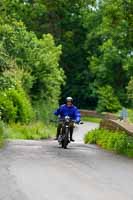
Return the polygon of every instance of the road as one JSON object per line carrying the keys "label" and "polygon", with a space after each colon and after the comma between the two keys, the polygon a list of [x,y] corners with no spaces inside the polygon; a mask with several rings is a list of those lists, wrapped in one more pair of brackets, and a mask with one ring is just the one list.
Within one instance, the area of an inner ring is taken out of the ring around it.
{"label": "road", "polygon": [[68,150],[61,149],[58,145],[57,142],[52,140],[38,141],[10,141],[3,150],[0,150],[0,200],[72,200],[133,200],[133,160],[107,152],[93,145],[84,145],[82,140],[84,135],[87,130],[97,127],[97,125],[92,123],[86,123],[75,129],[75,136],[76,142],[70,145]]}

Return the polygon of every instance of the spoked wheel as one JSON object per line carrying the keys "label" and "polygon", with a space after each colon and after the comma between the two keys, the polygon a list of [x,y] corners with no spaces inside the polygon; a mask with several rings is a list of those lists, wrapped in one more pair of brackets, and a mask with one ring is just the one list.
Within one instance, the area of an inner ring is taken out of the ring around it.
{"label": "spoked wheel", "polygon": [[67,147],[68,143],[66,139],[64,138],[62,142],[62,148],[67,149]]}
{"label": "spoked wheel", "polygon": [[68,142],[68,138],[65,137],[63,144],[64,143],[63,147],[64,145],[64,149],[67,149]]}
{"label": "spoked wheel", "polygon": [[62,148],[67,149],[67,146],[69,142],[69,137],[68,139],[69,133],[69,128],[66,128],[65,131],[64,140],[63,138],[62,144]]}
{"label": "spoked wheel", "polygon": [[62,148],[64,148],[64,142],[63,140],[61,146],[62,144]]}
{"label": "spoked wheel", "polygon": [[65,143],[63,140],[62,143],[62,148],[67,149],[67,147],[68,143]]}

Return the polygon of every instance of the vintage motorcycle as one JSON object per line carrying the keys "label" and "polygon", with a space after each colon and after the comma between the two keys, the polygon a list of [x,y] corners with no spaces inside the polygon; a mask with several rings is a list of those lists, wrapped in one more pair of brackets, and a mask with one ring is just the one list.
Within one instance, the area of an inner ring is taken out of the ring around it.
{"label": "vintage motorcycle", "polygon": [[[61,146],[62,146],[62,148],[66,149],[68,145],[70,142],[70,126],[72,123],[75,124],[77,123],[68,116],[65,116],[64,119],[61,119],[62,125],[62,126],[59,137],[58,136],[58,141]],[[83,124],[83,122],[80,122],[80,124]]]}

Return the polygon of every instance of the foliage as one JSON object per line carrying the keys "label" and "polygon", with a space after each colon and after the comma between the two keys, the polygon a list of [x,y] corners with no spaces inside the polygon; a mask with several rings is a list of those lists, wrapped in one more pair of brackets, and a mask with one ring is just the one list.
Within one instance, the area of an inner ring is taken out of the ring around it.
{"label": "foliage", "polygon": [[12,139],[33,139],[37,140],[42,139],[46,139],[54,136],[55,132],[56,134],[55,127],[51,125],[45,125],[43,122],[39,121],[37,122],[31,123],[28,125],[23,124],[25,125],[23,125],[19,123],[13,123],[9,124],[5,131],[5,134],[7,138]]}
{"label": "foliage", "polygon": [[121,0],[107,0],[105,1],[101,1],[98,7],[93,9],[91,8],[87,10],[82,9],[82,13],[83,19],[82,17],[83,26],[87,29],[86,33],[85,48],[88,53],[87,57],[88,61],[88,67],[92,74],[93,78],[91,82],[92,94],[96,99],[97,95],[98,86],[102,87],[105,85],[111,85],[116,95],[121,103],[125,105],[126,103],[126,86],[133,71],[132,64],[133,60],[132,53],[132,46],[133,42],[132,31],[132,16],[133,16],[131,8],[133,4],[130,0],[127,0],[125,3]]}
{"label": "foliage", "polygon": [[[50,113],[58,103],[58,99],[62,103],[66,96],[74,96],[75,103],[82,108],[96,108],[101,111],[116,111],[120,105],[125,106],[131,106],[131,101],[127,102],[127,93],[126,86],[131,84],[130,77],[133,77],[133,36],[132,32],[133,20],[133,15],[132,11],[133,3],[131,0],[105,0],[101,1],[87,0],[56,0],[52,1],[44,0],[28,1],[12,0],[2,0],[0,4],[0,89],[4,90],[11,86],[16,89],[16,82],[23,89],[26,94],[28,101],[30,100],[33,105],[38,117],[45,118],[50,116]],[[103,99],[104,94],[99,93],[104,86],[107,93],[110,90],[111,95],[108,94],[109,100],[107,98]],[[64,74],[63,70],[65,71],[66,79],[66,83],[64,86]],[[14,78],[13,74],[18,74],[18,79]],[[42,110],[47,114],[43,115]],[[44,109],[40,109],[40,104]],[[112,89],[109,89],[110,85]],[[50,108],[50,112],[47,110]]]}
{"label": "foliage", "polygon": [[7,98],[11,100],[9,101],[12,101],[14,106],[16,109],[16,117],[15,121],[19,121],[25,123],[23,122],[27,123],[31,121],[34,117],[34,115],[31,104],[28,98],[25,93],[22,89],[16,90],[12,90],[14,89],[7,91]]}
{"label": "foliage", "polygon": [[36,113],[36,120],[40,120],[44,122],[45,123],[49,123],[49,121],[53,119],[54,116],[53,113],[55,109],[56,111],[57,107],[56,108],[57,105],[53,103],[52,106],[50,102],[48,102],[38,101],[37,103],[33,105],[34,109]]}
{"label": "foliage", "polygon": [[0,87],[1,92],[0,107],[2,114],[2,119],[7,122],[11,121],[30,122],[33,117],[33,112],[31,107],[31,103],[36,104],[40,102],[40,101],[44,102],[44,106],[48,102],[51,107],[57,106],[60,93],[60,87],[63,82],[64,75],[62,70],[59,66],[59,60],[61,52],[61,46],[56,47],[53,37],[49,33],[48,35],[44,35],[39,40],[33,32],[27,32],[26,28],[22,22],[18,22],[14,20],[10,23],[11,24],[2,22],[0,26],[0,39],[1,43],[0,48]]}
{"label": "foliage", "polygon": [[[56,47],[54,43],[53,37],[49,34],[44,36],[40,39],[39,40],[33,32],[28,32],[25,27],[21,22],[13,22],[11,25],[7,24],[2,24],[0,27],[0,39],[2,40],[4,48],[5,48],[8,54],[16,60],[17,65],[24,69],[29,71],[30,73],[31,71],[32,79],[34,80],[31,88],[30,91],[31,96],[36,100],[41,99],[47,99],[48,97],[56,102],[60,93],[60,85],[62,84],[63,78],[63,72],[59,67],[59,59],[61,52],[61,46]],[[26,87],[29,84],[25,84]],[[54,85],[54,90],[53,88]]]}
{"label": "foliage", "polygon": [[1,92],[0,105],[0,109],[1,119],[5,121],[5,122],[9,122],[10,120],[15,121],[16,115],[16,111],[17,113],[16,107],[14,106],[12,101],[8,99],[8,97],[6,93],[7,92]]}
{"label": "foliage", "polygon": [[132,106],[133,104],[133,78],[132,76],[128,84],[127,89],[127,94],[128,98],[131,103]]}
{"label": "foliage", "polygon": [[[62,95],[61,99],[64,100],[66,97],[71,95],[75,97],[76,105],[86,106],[87,101],[89,101],[88,105],[92,104],[92,107],[94,107],[95,99],[90,97],[90,86],[88,80],[91,77],[89,73],[86,58],[86,52],[84,49],[84,42],[86,35],[86,33],[82,25],[81,20],[81,16],[80,11],[81,7],[87,7],[88,1],[90,4],[90,1],[74,0],[73,1],[65,0],[64,1],[60,0],[49,1],[45,0],[27,1],[24,3],[20,1],[15,2],[7,0],[1,3],[1,12],[4,18],[8,18],[7,21],[8,21],[10,17],[16,20],[22,20],[26,26],[28,30],[34,31],[39,38],[42,38],[44,33],[51,33],[54,37],[57,44],[61,44],[62,48],[61,65],[65,71],[66,77],[67,75],[66,84],[62,88]],[[36,80],[40,83],[35,84],[34,91],[37,86],[44,85],[39,82],[40,78]],[[84,101],[81,101],[81,96]],[[92,4],[95,1],[91,1]]]}
{"label": "foliage", "polygon": [[120,103],[117,97],[117,96],[114,95],[113,89],[112,87],[107,85],[108,86],[104,86],[100,88],[99,89],[98,94],[99,98],[97,110],[100,112],[107,111],[114,111],[112,112],[118,111],[121,107]]}
{"label": "foliage", "polygon": [[[31,85],[30,82],[32,82],[31,78],[32,79],[30,74],[17,66],[16,62],[7,55],[8,56],[3,59],[5,59],[5,63],[4,64],[2,69],[1,67],[0,82],[0,90],[1,94],[0,101],[0,107],[1,117],[4,122],[14,121],[18,121],[28,123],[34,116],[34,115],[30,101],[28,95],[26,94]],[[29,83],[27,87],[26,86],[27,83]]]}
{"label": "foliage", "polygon": [[128,119],[130,123],[133,123],[133,109],[128,109]]}
{"label": "foliage", "polygon": [[133,157],[133,137],[131,137],[127,135],[123,132],[119,132],[117,131],[115,132],[103,129],[95,129],[86,134],[85,138],[84,139],[85,143],[97,144],[103,148],[108,150],[111,151],[112,151],[129,156],[129,157]]}
{"label": "foliage", "polygon": [[25,93],[22,89],[17,90],[15,89],[7,89],[9,90],[1,91],[0,105],[1,119],[6,122],[14,121],[15,122],[19,121],[25,123],[23,122],[27,123],[31,121],[32,118],[33,120],[34,115],[30,102],[28,99],[28,98]]}

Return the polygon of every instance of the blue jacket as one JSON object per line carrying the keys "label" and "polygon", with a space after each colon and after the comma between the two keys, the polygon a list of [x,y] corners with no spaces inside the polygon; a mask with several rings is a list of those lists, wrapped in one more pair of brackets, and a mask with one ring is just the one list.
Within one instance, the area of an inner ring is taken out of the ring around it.
{"label": "blue jacket", "polygon": [[65,116],[69,116],[70,117],[77,122],[81,122],[80,121],[81,116],[79,111],[76,106],[73,105],[69,107],[65,104],[63,105],[62,105],[53,113],[57,116],[60,115],[60,118],[64,118]]}

